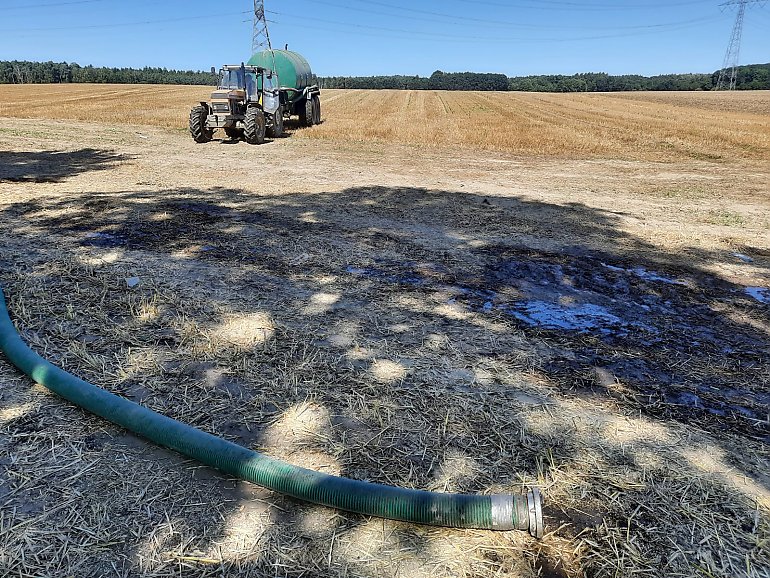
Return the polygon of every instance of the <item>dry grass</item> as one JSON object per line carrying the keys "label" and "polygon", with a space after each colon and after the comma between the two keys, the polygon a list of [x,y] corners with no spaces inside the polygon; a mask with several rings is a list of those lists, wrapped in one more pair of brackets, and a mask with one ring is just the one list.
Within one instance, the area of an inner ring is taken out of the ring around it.
{"label": "dry grass", "polygon": [[722,104],[722,110],[713,110],[687,93],[634,95],[633,99],[613,94],[567,95],[540,94],[373,91],[326,91],[324,111],[328,122],[307,134],[309,138],[372,140],[420,145],[462,146],[525,155],[557,157],[675,160],[685,158],[708,159],[731,158],[770,159],[770,93],[716,95],[709,103],[716,100]]}
{"label": "dry grass", "polygon": [[[390,578],[767,577],[770,569],[770,495],[767,404],[770,370],[768,309],[743,293],[744,286],[770,286],[768,167],[743,161],[668,163],[536,160],[439,148],[416,155],[407,147],[289,138],[261,147],[215,143],[197,147],[182,131],[45,121],[32,125],[12,118],[0,128],[0,280],[21,333],[35,349],[72,372],[158,411],[253,448],[322,471],[408,487],[478,493],[511,491],[536,482],[546,493],[547,536],[538,543],[521,532],[499,533],[423,528],[334,512],[284,499],[149,445],[45,392],[0,360],[0,576],[186,576]],[[555,286],[566,295],[590,294],[651,307],[640,314],[661,332],[656,342],[639,326],[622,335],[543,330],[473,300],[473,292],[494,289],[502,303]],[[685,283],[668,285],[604,266],[652,270]],[[559,277],[544,284],[542,270],[557,272]],[[754,260],[747,264],[732,255],[738,250]],[[682,402],[697,393],[701,408]],[[334,125],[294,133],[311,136]],[[601,289],[599,279],[621,280]]]}
{"label": "dry grass", "polygon": [[[296,133],[296,137],[335,142],[398,143],[422,147],[460,147],[527,155],[572,158],[611,158],[673,161],[683,159],[738,159],[770,160],[770,92],[706,93],[577,94],[477,93],[408,91],[323,90],[324,125]],[[91,85],[7,86],[0,86],[0,117],[67,119],[92,122],[115,122],[137,125],[143,124],[185,130],[190,106],[208,97],[210,89],[202,87]]]}
{"label": "dry grass", "polygon": [[34,119],[54,119],[104,123],[116,123],[132,125],[149,125],[172,129],[186,130],[190,109],[196,102],[209,99],[212,87],[192,86],[145,85],[71,85],[34,85],[0,86],[0,116]]}

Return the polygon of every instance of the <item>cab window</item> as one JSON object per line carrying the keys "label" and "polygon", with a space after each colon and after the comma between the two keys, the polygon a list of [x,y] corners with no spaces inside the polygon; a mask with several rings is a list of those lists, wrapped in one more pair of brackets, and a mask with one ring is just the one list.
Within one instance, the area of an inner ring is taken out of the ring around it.
{"label": "cab window", "polygon": [[256,94],[258,90],[257,87],[257,81],[255,73],[246,73],[246,86],[247,94],[251,96]]}
{"label": "cab window", "polygon": [[223,70],[221,73],[218,88],[235,90],[244,88],[244,80],[241,70]]}

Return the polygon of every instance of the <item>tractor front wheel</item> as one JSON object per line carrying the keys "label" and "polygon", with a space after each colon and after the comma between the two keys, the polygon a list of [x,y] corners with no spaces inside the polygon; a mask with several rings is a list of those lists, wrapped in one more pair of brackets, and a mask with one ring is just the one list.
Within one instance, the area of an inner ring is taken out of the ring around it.
{"label": "tractor front wheel", "polygon": [[252,107],[247,110],[244,122],[244,137],[247,143],[254,145],[264,143],[266,130],[266,122],[264,113],[260,108]]}
{"label": "tractor front wheel", "polygon": [[279,138],[283,135],[284,127],[283,108],[279,106],[279,109],[272,115],[272,119],[271,126],[267,130],[267,136],[271,138]]}
{"label": "tractor front wheel", "polygon": [[213,130],[210,130],[206,125],[208,111],[206,107],[202,105],[197,106],[192,108],[190,113],[189,126],[192,137],[197,143],[205,143],[210,141],[213,137]]}

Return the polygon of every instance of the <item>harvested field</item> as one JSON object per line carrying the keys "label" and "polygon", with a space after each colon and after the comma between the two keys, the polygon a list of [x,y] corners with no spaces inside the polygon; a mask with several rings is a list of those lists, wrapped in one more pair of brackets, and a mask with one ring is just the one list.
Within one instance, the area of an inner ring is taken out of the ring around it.
{"label": "harvested field", "polygon": [[[692,159],[711,160],[770,159],[770,93],[759,91],[722,93],[541,94],[535,93],[467,93],[432,91],[401,91],[325,90],[322,95],[323,114],[330,122],[297,134],[297,138],[318,139],[335,143],[399,143],[423,148],[451,146],[534,156],[569,158],[607,158],[666,161]],[[0,116],[151,125],[186,131],[189,108],[197,102],[208,98],[210,87],[94,85],[55,85],[34,87],[0,85]]]}
{"label": "harvested field", "polygon": [[[11,106],[6,87],[0,95],[0,279],[14,322],[32,347],[69,371],[148,407],[254,449],[324,472],[412,488],[475,493],[509,492],[536,483],[546,498],[546,536],[428,528],[356,516],[303,504],[230,478],[143,441],[63,401],[21,375],[0,356],[0,575],[15,576],[567,577],[686,576],[765,578],[770,574],[770,218],[767,94],[717,95],[734,108],[726,114],[690,95],[594,95],[609,107],[624,99],[656,112],[646,133],[640,117],[624,122],[608,112],[606,150],[581,150],[569,138],[496,151],[492,138],[443,147],[439,129],[430,147],[413,142],[446,120],[424,123],[410,97],[468,103],[543,102],[542,125],[580,126],[593,102],[589,96],[388,94],[388,107],[405,106],[415,120],[405,132],[374,134],[376,122],[352,133],[355,112],[344,101],[376,102],[378,94],[326,91],[325,124],[258,147],[219,141],[197,146],[179,127],[188,102],[157,100],[179,110],[181,121],[162,127],[162,114],[131,126],[113,107],[138,103],[120,94],[83,107],[36,107],[48,91],[86,87],[27,87],[29,104]],[[655,131],[669,131],[684,143],[659,158]],[[678,109],[693,118],[689,132],[676,125]],[[130,87],[142,91],[175,90],[186,96],[198,88]],[[12,111],[54,120],[10,118]],[[610,136],[636,130],[638,136],[626,141]],[[66,119],[88,111],[90,123]]]}

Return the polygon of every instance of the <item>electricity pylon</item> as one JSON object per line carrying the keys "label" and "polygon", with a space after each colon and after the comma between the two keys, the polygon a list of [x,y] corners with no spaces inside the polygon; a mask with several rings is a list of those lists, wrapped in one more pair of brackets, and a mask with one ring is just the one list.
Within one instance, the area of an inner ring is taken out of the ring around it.
{"label": "electricity pylon", "polygon": [[264,49],[272,50],[265,14],[264,4],[264,0],[254,0],[254,18],[252,40],[252,55]]}
{"label": "electricity pylon", "polygon": [[[734,90],[736,86],[738,68],[739,64],[741,43],[746,10],[749,4],[764,4],[766,0],[730,0],[720,6],[725,7],[738,6],[738,10],[730,41],[725,56],[724,62],[718,78],[716,90],[722,90],[727,86],[729,90]],[[730,72],[729,80],[727,76],[728,68]]]}

